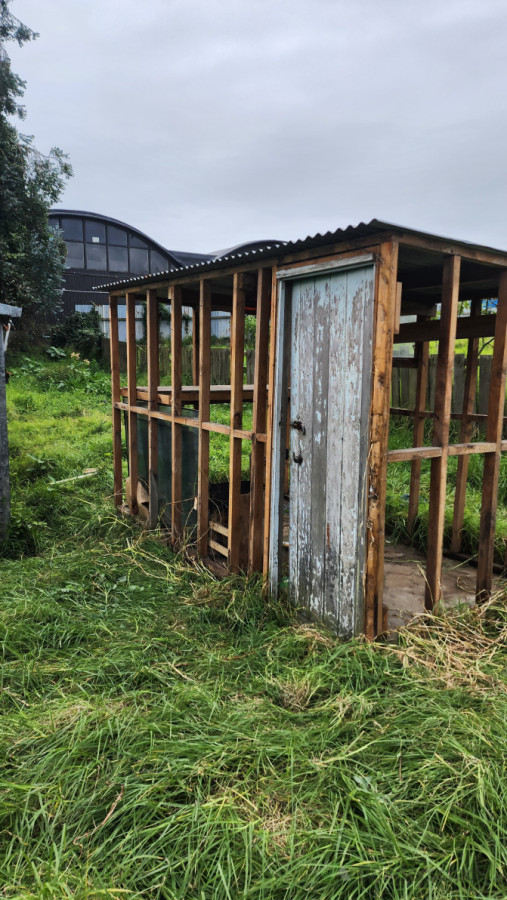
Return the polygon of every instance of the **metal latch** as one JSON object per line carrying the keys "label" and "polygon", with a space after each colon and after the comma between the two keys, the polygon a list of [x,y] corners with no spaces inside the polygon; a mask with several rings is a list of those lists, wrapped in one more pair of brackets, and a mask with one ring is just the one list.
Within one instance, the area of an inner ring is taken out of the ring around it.
{"label": "metal latch", "polygon": [[296,453],[293,453],[293,462],[299,465],[302,463],[303,459],[302,455],[300,454],[296,455]]}
{"label": "metal latch", "polygon": [[300,420],[294,420],[290,423],[290,427],[298,431],[302,434],[306,434],[306,430],[304,426]]}

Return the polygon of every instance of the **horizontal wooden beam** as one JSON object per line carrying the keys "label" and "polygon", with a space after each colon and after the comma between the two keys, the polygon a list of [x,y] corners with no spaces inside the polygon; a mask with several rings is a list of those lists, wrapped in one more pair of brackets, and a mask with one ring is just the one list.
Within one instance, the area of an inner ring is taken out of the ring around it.
{"label": "horizontal wooden beam", "polygon": [[[404,343],[438,341],[441,333],[441,320],[430,320],[432,321],[418,323],[412,322],[401,324],[399,333],[394,336],[394,343]],[[484,315],[475,317],[461,317],[457,319],[456,339],[465,339],[479,337],[494,337],[495,330],[496,315]]]}
{"label": "horizontal wooden beam", "polygon": [[[210,388],[210,403],[222,403],[230,401],[231,391],[230,386],[226,385],[212,385]],[[197,386],[182,386],[181,391],[181,400],[182,404],[198,402],[199,391]],[[158,403],[170,403],[171,393],[172,395],[171,387],[163,386],[158,386]],[[253,402],[253,397],[254,389],[253,385],[245,385],[243,389],[243,402]],[[148,388],[138,387],[137,390],[136,399],[148,402]],[[121,395],[125,397],[128,396],[127,388],[121,388]]]}
{"label": "horizontal wooden beam", "polygon": [[465,456],[475,454],[488,453],[496,451],[496,443],[488,442],[473,442],[467,443],[449,444],[448,451],[448,456]]}
{"label": "horizontal wooden beam", "polygon": [[388,451],[387,458],[388,463],[407,461],[415,459],[422,459],[437,458],[442,455],[442,448],[437,446],[419,447],[403,449],[399,449]]}

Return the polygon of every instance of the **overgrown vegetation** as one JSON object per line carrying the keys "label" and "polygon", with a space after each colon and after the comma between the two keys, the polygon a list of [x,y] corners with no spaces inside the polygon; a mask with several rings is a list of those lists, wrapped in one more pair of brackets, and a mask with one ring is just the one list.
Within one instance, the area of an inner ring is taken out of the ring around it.
{"label": "overgrown vegetation", "polygon": [[[504,755],[507,735],[506,604],[500,596],[481,609],[428,618],[402,633],[398,644],[339,643],[326,629],[301,623],[294,610],[264,600],[256,580],[230,579],[220,583],[171,552],[160,535],[149,535],[112,512],[109,379],[97,366],[68,355],[62,359],[18,360],[9,388],[14,514],[14,529],[0,565],[1,700],[0,884],[6,898],[160,898],[164,900],[351,900],[503,900],[507,892],[507,775]],[[97,470],[91,477],[67,482],[89,467]]]}

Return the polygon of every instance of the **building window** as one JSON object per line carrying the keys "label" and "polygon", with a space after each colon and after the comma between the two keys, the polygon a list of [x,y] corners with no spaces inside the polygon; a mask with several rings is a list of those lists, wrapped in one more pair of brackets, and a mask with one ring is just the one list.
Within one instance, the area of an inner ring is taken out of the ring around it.
{"label": "building window", "polygon": [[168,270],[169,266],[169,262],[168,259],[158,252],[154,250],[151,250],[150,255],[150,272],[162,272]]}
{"label": "building window", "polygon": [[109,266],[109,270],[113,272],[128,272],[128,251],[126,247],[110,246],[108,246]]}
{"label": "building window", "polygon": [[78,242],[66,241],[67,249],[67,256],[65,262],[65,268],[84,268],[84,247],[83,243]]}
{"label": "building window", "polygon": [[105,243],[106,237],[106,229],[104,223],[85,220],[85,240],[89,243]]}
{"label": "building window", "polygon": [[108,237],[108,243],[119,246],[127,247],[127,233],[125,230],[115,226],[108,225],[107,231]]}
{"label": "building window", "polygon": [[137,248],[147,248],[148,246],[147,242],[142,239],[136,235],[131,233],[130,236],[130,246]]}
{"label": "building window", "polygon": [[149,270],[148,261],[148,250],[138,249],[134,249],[130,248],[130,270],[132,273],[147,274]]}
{"label": "building window", "polygon": [[63,217],[61,221],[64,239],[71,241],[76,240],[76,241],[83,240],[83,223],[81,218],[69,218]]}
{"label": "building window", "polygon": [[107,271],[106,250],[105,245],[86,243],[86,264],[87,268],[103,271]]}

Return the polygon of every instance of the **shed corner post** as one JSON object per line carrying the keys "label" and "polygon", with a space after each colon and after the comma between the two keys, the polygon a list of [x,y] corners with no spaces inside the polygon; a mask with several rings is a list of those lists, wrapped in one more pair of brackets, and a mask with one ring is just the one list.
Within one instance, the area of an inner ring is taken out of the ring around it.
{"label": "shed corner post", "polygon": [[275,264],[271,271],[271,296],[269,334],[269,347],[266,422],[266,458],[265,481],[264,510],[263,561],[263,589],[266,597],[271,590],[270,575],[270,538],[272,525],[271,506],[273,467],[273,441],[276,363],[278,323],[279,287],[277,277],[277,268]]}
{"label": "shed corner post", "polygon": [[391,239],[380,244],[375,284],[371,403],[370,412],[370,443],[368,456],[366,534],[366,556],[364,602],[364,631],[367,639],[372,640],[383,630],[383,604],[384,550],[387,461],[391,388],[393,344],[397,298],[398,242]]}
{"label": "shed corner post", "polygon": [[113,490],[114,504],[118,509],[122,504],[122,457],[121,434],[121,410],[118,406],[121,400],[118,320],[118,299],[117,295],[109,294],[109,321],[111,384],[113,441]]}
{"label": "shed corner post", "polygon": [[496,450],[484,454],[484,463],[480,528],[476,592],[479,600],[487,600],[491,594],[494,557],[494,545],[498,495],[498,491],[505,399],[505,389],[507,362],[507,270],[502,270],[499,280],[498,302],[496,319],[486,432],[486,441],[496,443]]}

